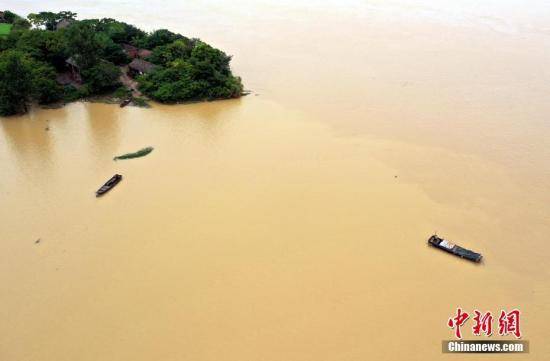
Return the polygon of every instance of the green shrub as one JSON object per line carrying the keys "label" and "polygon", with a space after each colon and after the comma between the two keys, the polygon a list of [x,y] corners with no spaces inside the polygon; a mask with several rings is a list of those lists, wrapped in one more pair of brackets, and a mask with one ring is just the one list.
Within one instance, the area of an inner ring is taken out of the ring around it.
{"label": "green shrub", "polygon": [[113,92],[113,96],[117,98],[124,99],[125,99],[131,96],[132,92],[127,88],[123,86],[122,86],[118,88]]}
{"label": "green shrub", "polygon": [[140,97],[134,97],[132,100],[132,101],[135,106],[147,108],[150,107],[150,106],[146,100],[144,98]]}
{"label": "green shrub", "polygon": [[64,102],[72,102],[86,97],[90,95],[91,94],[88,86],[86,85],[80,86],[82,87],[77,88],[71,85],[64,87],[63,98]]}

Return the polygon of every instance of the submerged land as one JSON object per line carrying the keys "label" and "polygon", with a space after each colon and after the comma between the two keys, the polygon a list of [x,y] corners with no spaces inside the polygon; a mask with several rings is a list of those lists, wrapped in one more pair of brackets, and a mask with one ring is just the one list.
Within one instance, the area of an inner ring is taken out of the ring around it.
{"label": "submerged land", "polygon": [[77,14],[71,11],[30,13],[26,19],[8,10],[0,12],[0,116],[27,113],[29,103],[37,103],[42,105],[79,100],[84,98],[108,95],[113,99],[144,106],[147,98],[164,103],[170,103],[235,98],[242,95],[243,87],[240,78],[233,75],[230,68],[231,57],[197,38],[189,38],[163,28],[147,33],[130,24],[109,18],[77,20]]}
{"label": "submerged land", "polygon": [[[232,70],[263,96],[179,105],[156,104],[149,110],[80,100],[52,110],[33,105],[25,115],[0,118],[0,341],[0,360],[64,361],[159,360],[206,361],[279,360],[496,361],[495,355],[442,354],[440,341],[455,338],[447,322],[457,309],[497,312],[517,307],[522,313],[522,340],[530,341],[530,353],[507,356],[512,361],[547,361],[550,354],[550,268],[547,256],[550,206],[550,71],[549,2],[544,0],[491,2],[438,0],[346,0],[314,3],[310,0],[278,1],[97,0],[71,3],[72,9],[85,19],[109,16],[149,31],[166,28],[176,33],[197,35],[233,55]],[[429,247],[425,241],[433,232],[485,256],[481,266]],[[116,173],[125,179],[104,197],[96,199],[92,192]],[[16,13],[38,12],[46,6],[40,2],[18,1],[9,3]],[[112,158],[150,145],[156,148],[149,156],[114,162]],[[67,0],[48,0],[48,9],[66,9]],[[514,335],[499,337],[496,317],[491,340],[515,339]],[[473,338],[471,318],[463,329],[464,339]]]}
{"label": "submerged land", "polygon": [[145,156],[152,152],[155,149],[152,147],[145,147],[135,152],[129,153],[114,157],[113,160],[120,160],[138,158]]}

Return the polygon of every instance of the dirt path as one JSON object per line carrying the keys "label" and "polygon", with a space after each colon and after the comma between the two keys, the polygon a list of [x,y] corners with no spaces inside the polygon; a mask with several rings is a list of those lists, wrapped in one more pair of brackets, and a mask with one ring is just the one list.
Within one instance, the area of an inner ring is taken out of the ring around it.
{"label": "dirt path", "polygon": [[137,97],[138,97],[142,96],[141,92],[138,89],[138,83],[132,78],[128,75],[128,66],[124,66],[120,67],[122,74],[119,79],[120,79],[121,83],[131,90],[132,92],[132,96]]}

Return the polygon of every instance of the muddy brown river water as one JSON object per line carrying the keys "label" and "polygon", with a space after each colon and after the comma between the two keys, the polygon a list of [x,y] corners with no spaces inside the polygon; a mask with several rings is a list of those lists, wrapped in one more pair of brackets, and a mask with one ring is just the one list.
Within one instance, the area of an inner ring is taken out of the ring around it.
{"label": "muddy brown river water", "polygon": [[[22,14],[43,10],[73,10],[83,17],[113,17],[149,30],[163,27],[203,39],[233,55],[233,69],[255,94],[236,100],[176,106],[155,105],[150,109],[77,102],[60,109],[33,109],[29,115],[0,119],[0,361],[184,360],[203,361],[282,360],[455,360],[492,359],[495,355],[442,355],[440,341],[454,338],[446,323],[458,307],[493,311],[521,309],[522,339],[530,341],[530,354],[505,355],[507,359],[546,360],[550,358],[550,267],[547,261],[550,218],[550,5],[534,0],[527,9],[520,1],[453,2],[447,1],[215,1],[119,2],[103,0],[0,3]],[[434,231],[484,255],[484,261],[477,266],[428,247],[425,241]],[[104,198],[96,199],[93,192],[116,172],[124,175],[122,182]],[[148,146],[156,149],[144,158],[114,162],[112,157]],[[472,340],[471,323],[462,332]]]}

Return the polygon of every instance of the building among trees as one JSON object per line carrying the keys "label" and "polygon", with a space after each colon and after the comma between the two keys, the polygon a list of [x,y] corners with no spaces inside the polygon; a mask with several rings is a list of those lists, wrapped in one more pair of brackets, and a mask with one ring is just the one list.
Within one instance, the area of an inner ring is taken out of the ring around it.
{"label": "building among trees", "polygon": [[131,61],[128,66],[130,75],[134,77],[148,73],[155,69],[155,65],[154,64],[149,62],[142,59],[136,58]]}

